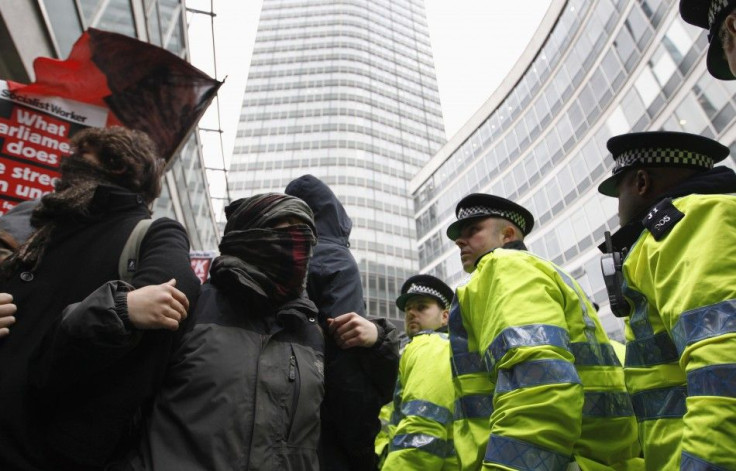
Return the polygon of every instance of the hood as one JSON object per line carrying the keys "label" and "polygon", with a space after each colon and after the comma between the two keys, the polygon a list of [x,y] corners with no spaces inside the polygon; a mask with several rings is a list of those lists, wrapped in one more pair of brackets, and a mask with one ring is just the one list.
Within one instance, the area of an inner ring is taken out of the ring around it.
{"label": "hood", "polygon": [[[654,206],[665,198],[677,198],[693,194],[731,194],[736,193],[736,173],[730,168],[723,166],[719,166],[710,170],[692,175],[674,188],[660,195],[642,217]],[[638,238],[644,229],[641,217],[634,219],[625,226],[616,231],[612,236],[613,247],[615,251],[628,250]],[[604,243],[597,246],[601,252],[608,253]]]}
{"label": "hood", "polygon": [[313,175],[304,175],[290,182],[285,189],[285,194],[297,197],[306,202],[313,212],[319,240],[329,240],[349,247],[348,241],[352,226],[352,222],[340,201],[326,184]]}

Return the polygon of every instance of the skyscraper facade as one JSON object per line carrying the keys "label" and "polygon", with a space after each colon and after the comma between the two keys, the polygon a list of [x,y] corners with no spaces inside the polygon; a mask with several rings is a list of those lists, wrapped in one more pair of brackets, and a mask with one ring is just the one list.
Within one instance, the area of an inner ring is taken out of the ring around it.
{"label": "skyscraper facade", "polygon": [[403,281],[418,270],[415,242],[414,207],[408,183],[446,141],[423,0],[264,0],[245,92],[228,182],[233,198],[269,191],[283,191],[290,180],[311,172],[331,187],[353,220],[351,247],[360,267],[369,315],[400,318],[394,303]]}
{"label": "skyscraper facade", "polygon": [[691,132],[714,138],[732,148],[732,157],[725,164],[733,167],[736,144],[736,83],[719,81],[709,76],[705,66],[706,36],[701,30],[683,22],[678,15],[678,0],[554,0],[525,53],[500,87],[458,133],[434,157],[412,182],[415,205],[420,269],[458,285],[465,277],[456,247],[445,235],[446,228],[455,218],[454,207],[463,195],[473,192],[485,192],[507,197],[527,207],[536,217],[534,230],[526,239],[530,250],[567,269],[601,307],[601,322],[613,337],[623,339],[622,323],[611,314],[600,269],[597,245],[602,242],[604,232],[618,229],[617,200],[599,195],[596,187],[610,172],[614,163],[604,145],[611,136],[632,131],[663,130]]}
{"label": "skyscraper facade", "polygon": [[[26,83],[32,80],[33,61],[37,56],[66,58],[74,43],[88,26],[124,34],[157,45],[185,59],[189,58],[185,21],[185,5],[183,0],[8,0],[0,3],[0,41],[2,53],[0,57],[0,78]],[[153,218],[167,216],[179,221],[186,227],[193,250],[215,250],[219,236],[212,205],[209,196],[198,133],[192,132],[178,154],[170,161],[163,184],[161,196],[155,201]]]}

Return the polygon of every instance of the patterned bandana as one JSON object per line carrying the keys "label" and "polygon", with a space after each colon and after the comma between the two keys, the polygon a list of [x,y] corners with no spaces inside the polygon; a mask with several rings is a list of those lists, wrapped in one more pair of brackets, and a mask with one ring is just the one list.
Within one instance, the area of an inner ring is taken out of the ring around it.
{"label": "patterned bandana", "polygon": [[[219,247],[222,255],[213,262],[211,276],[213,284],[225,290],[231,290],[245,287],[271,300],[277,305],[281,305],[301,295],[305,288],[308,263],[312,253],[312,247],[316,242],[311,212],[305,203],[297,198],[279,194],[267,194],[236,201],[226,208],[228,219],[224,235]],[[279,228],[269,227],[279,220],[288,217],[294,217],[305,223]]]}

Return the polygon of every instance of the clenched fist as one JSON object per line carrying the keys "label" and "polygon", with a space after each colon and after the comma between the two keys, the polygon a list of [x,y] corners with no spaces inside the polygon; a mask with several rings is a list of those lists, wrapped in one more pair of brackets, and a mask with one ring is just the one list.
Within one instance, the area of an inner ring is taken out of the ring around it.
{"label": "clenched fist", "polygon": [[139,329],[157,329],[162,328],[172,330],[177,330],[181,321],[187,317],[187,311],[189,303],[184,293],[175,288],[177,280],[173,279],[165,283],[158,285],[149,285],[127,293],[128,315],[133,326]]}
{"label": "clenched fist", "polygon": [[370,347],[374,345],[378,338],[378,329],[374,323],[354,312],[341,315],[333,319],[328,318],[327,321],[329,332],[333,337],[340,348],[345,349],[358,346],[361,347]]}

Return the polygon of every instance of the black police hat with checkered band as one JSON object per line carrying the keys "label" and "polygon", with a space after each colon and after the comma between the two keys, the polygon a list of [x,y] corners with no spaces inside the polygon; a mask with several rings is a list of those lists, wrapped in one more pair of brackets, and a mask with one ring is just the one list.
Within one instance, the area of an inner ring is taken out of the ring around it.
{"label": "black police hat with checkered band", "polygon": [[619,135],[610,138],[607,143],[607,147],[615,161],[612,175],[599,185],[598,190],[603,195],[614,197],[618,197],[617,183],[625,171],[632,168],[647,167],[684,167],[705,170],[713,168],[714,164],[721,161],[729,155],[729,149],[716,141],[699,135],[678,132],[660,131],[651,131]]}
{"label": "black police hat with checkered band", "polygon": [[443,308],[449,309],[454,293],[450,287],[436,277],[429,275],[424,274],[413,276],[406,280],[402,286],[401,291],[402,294],[396,299],[396,306],[403,312],[408,299],[417,296],[429,296],[437,300]]}
{"label": "black police hat with checkered band", "polygon": [[707,68],[713,77],[723,80],[732,80],[736,78],[731,72],[724,54],[723,45],[719,36],[719,31],[724,20],[736,7],[736,0],[680,0],[680,13],[684,21],[704,29],[708,30],[708,39],[710,44],[707,56]]}
{"label": "black police hat with checkered band", "polygon": [[447,236],[454,241],[459,237],[463,227],[470,221],[477,219],[490,217],[503,218],[513,223],[520,229],[524,236],[530,233],[534,224],[534,219],[531,213],[523,207],[507,199],[493,195],[477,193],[473,193],[463,198],[456,206],[456,214],[457,220],[450,225],[447,230]]}

